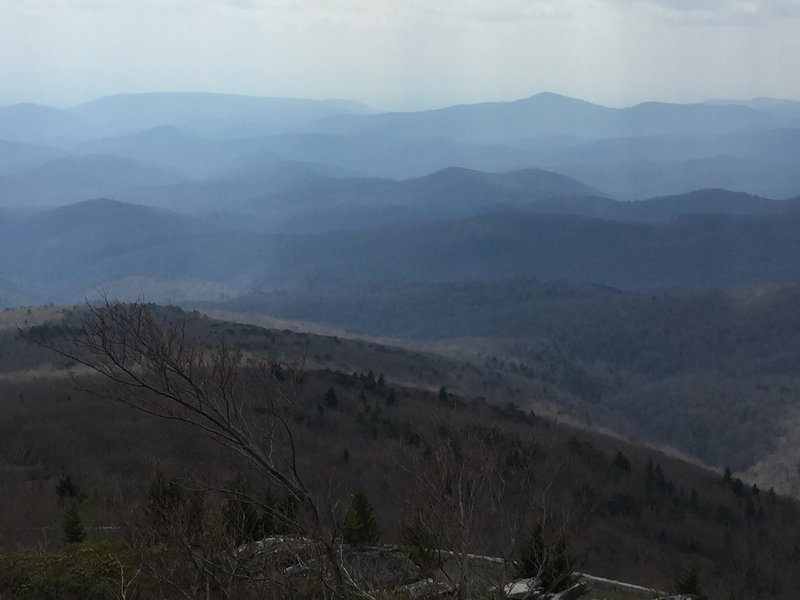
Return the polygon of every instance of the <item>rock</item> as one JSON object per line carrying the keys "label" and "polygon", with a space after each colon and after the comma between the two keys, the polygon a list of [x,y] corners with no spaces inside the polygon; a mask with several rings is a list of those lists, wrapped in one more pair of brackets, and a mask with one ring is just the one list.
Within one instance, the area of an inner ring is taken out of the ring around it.
{"label": "rock", "polygon": [[441,582],[437,582],[430,578],[402,586],[398,591],[401,593],[401,597],[411,600],[438,600],[448,596],[453,591],[452,587]]}
{"label": "rock", "polygon": [[343,547],[343,567],[359,585],[371,589],[389,589],[417,582],[420,578],[419,568],[402,552],[394,547]]}
{"label": "rock", "polygon": [[579,582],[566,590],[550,596],[550,600],[576,600],[587,592],[587,586],[583,582]]}
{"label": "rock", "polygon": [[566,590],[558,593],[553,593],[545,592],[541,587],[540,579],[535,578],[517,580],[504,586],[504,592],[507,599],[514,600],[576,600],[585,594],[587,590],[587,586],[582,582],[577,583]]}
{"label": "rock", "polygon": [[317,550],[317,546],[312,540],[303,537],[287,536],[272,536],[240,547],[237,551],[238,555],[282,558],[286,560],[293,560],[299,557],[304,558],[314,554]]}
{"label": "rock", "polygon": [[542,591],[540,585],[540,580],[537,578],[529,578],[517,580],[504,586],[504,593],[506,597],[512,600],[523,600],[537,598],[541,596]]}

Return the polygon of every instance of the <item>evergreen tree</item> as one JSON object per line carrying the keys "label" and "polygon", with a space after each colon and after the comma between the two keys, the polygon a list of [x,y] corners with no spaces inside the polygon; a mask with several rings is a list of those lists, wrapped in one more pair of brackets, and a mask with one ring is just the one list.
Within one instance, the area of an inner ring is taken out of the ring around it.
{"label": "evergreen tree", "polygon": [[655,466],[651,457],[646,464],[645,471],[645,486],[648,492],[652,489],[654,480]]}
{"label": "evergreen tree", "polygon": [[56,493],[59,499],[59,504],[66,506],[62,519],[62,530],[64,543],[69,544],[85,542],[86,534],[78,508],[81,503],[85,500],[86,494],[81,491],[79,486],[68,476],[59,480],[56,489]]}
{"label": "evergreen tree", "polygon": [[676,578],[674,582],[674,586],[676,594],[682,594],[689,595],[698,600],[706,600],[706,596],[702,592],[698,567],[693,563],[689,563],[686,567]]}
{"label": "evergreen tree", "polygon": [[81,543],[85,541],[86,533],[76,504],[72,503],[65,511],[62,523],[63,539],[66,544]]}
{"label": "evergreen tree", "polygon": [[615,456],[612,463],[614,467],[618,469],[622,472],[628,474],[631,470],[631,464],[629,459],[620,451],[618,451]]}
{"label": "evergreen tree", "polygon": [[654,472],[654,476],[656,487],[662,492],[666,491],[667,486],[665,477],[662,469],[660,464],[656,464]]}
{"label": "evergreen tree", "polygon": [[329,387],[325,395],[325,403],[327,407],[333,409],[337,408],[338,404],[338,398],[336,393],[333,387]]}
{"label": "evergreen tree", "polygon": [[59,498],[60,503],[82,502],[87,496],[81,491],[79,486],[68,476],[60,479],[56,487],[56,493]]}
{"label": "evergreen tree", "polygon": [[358,491],[353,496],[353,498],[346,512],[342,525],[342,538],[344,542],[351,545],[368,544],[373,544],[377,542],[379,535],[379,531],[373,515],[373,508],[366,496],[363,492]]}
{"label": "evergreen tree", "polygon": [[367,390],[372,391],[376,389],[377,383],[375,379],[373,371],[369,370],[365,380],[364,385]]}
{"label": "evergreen tree", "polygon": [[447,389],[445,385],[441,385],[438,395],[439,400],[443,402],[447,402],[448,398],[448,394]]}

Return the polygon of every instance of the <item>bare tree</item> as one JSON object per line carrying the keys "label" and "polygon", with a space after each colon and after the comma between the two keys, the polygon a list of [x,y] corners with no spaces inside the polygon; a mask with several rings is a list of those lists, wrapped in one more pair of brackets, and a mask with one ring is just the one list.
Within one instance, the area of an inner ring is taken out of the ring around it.
{"label": "bare tree", "polygon": [[[36,341],[75,363],[74,374],[77,386],[152,416],[177,422],[224,446],[289,502],[283,511],[232,485],[215,492],[257,506],[292,534],[244,550],[235,531],[224,531],[221,512],[197,530],[192,505],[184,502],[162,517],[162,526],[149,529],[156,537],[141,540],[140,548],[154,547],[160,534],[170,535],[169,545],[182,551],[187,566],[184,572],[171,561],[151,563],[150,574],[188,597],[244,598],[241,583],[248,580],[250,592],[258,589],[275,597],[275,590],[314,586],[318,594],[328,598],[377,597],[340,542],[332,488],[304,477],[294,425],[302,368],[266,363],[252,364],[221,335],[212,343],[195,332],[185,314],[137,303],[127,304],[105,301],[75,315],[56,331],[51,326],[29,336],[43,335]],[[411,453],[405,467],[412,472],[411,524],[420,538],[418,546],[431,555],[441,575],[448,580],[461,598],[503,594],[503,585],[514,576],[513,558],[525,534],[546,516],[547,481],[535,481],[541,473],[542,451],[534,438],[464,422],[463,426],[448,425],[434,426],[426,449]],[[500,555],[488,571],[480,554],[489,547]]]}
{"label": "bare tree", "polygon": [[[506,585],[520,574],[519,558],[538,526],[547,526],[556,541],[540,547],[541,568],[546,568],[559,553],[561,541],[567,539],[568,516],[550,506],[548,502],[551,488],[561,468],[553,461],[548,448],[539,443],[531,431],[510,432],[489,426],[466,424],[459,427],[444,420],[432,428],[436,433],[429,445],[409,455],[406,467],[413,476],[414,485],[404,537],[412,552],[455,591],[458,598],[480,598],[505,597]],[[541,592],[556,592],[541,585],[545,572],[525,574],[539,582]]]}
{"label": "bare tree", "polygon": [[76,321],[64,325],[58,334],[33,340],[76,363],[75,375],[77,385],[97,395],[119,402],[149,415],[178,422],[215,441],[242,459],[299,508],[290,527],[317,547],[321,556],[320,582],[332,598],[349,593],[336,540],[336,526],[329,507],[322,504],[310,488],[298,465],[298,452],[292,421],[302,368],[262,363],[255,367],[243,367],[243,355],[221,336],[212,344],[190,333],[186,318],[165,314],[171,309],[161,309],[141,303],[126,304],[105,300],[97,305],[89,305]]}

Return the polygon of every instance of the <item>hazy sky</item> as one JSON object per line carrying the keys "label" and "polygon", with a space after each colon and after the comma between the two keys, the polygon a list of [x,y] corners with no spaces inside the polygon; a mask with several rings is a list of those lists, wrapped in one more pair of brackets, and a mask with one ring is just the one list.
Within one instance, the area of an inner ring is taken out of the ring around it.
{"label": "hazy sky", "polygon": [[0,102],[33,101],[64,105],[115,92],[201,90],[276,96],[352,98],[388,109],[417,108],[473,101],[517,98],[548,90],[617,106],[647,99],[690,101],[715,97],[741,98],[762,95],[800,99],[800,0],[0,0]]}

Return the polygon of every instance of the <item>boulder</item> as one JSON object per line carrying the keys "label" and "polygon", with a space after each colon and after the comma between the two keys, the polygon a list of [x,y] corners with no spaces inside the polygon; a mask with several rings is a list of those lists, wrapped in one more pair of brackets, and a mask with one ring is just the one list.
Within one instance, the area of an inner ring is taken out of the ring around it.
{"label": "boulder", "polygon": [[520,579],[505,585],[503,590],[506,598],[513,600],[526,600],[541,597],[542,593],[540,581],[538,578],[527,578],[525,579]]}
{"label": "boulder", "polygon": [[369,589],[389,589],[406,585],[420,580],[419,568],[402,552],[394,547],[372,547],[344,546],[342,550],[343,567],[358,584]]}
{"label": "boulder", "polygon": [[442,600],[449,597],[453,591],[452,587],[446,584],[429,578],[409,584],[405,585],[398,589],[400,597],[409,600]]}

